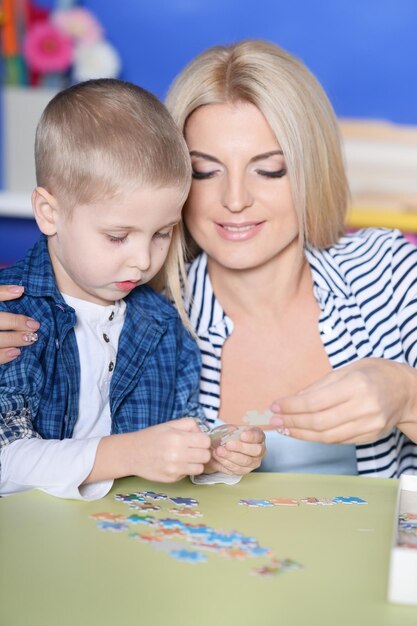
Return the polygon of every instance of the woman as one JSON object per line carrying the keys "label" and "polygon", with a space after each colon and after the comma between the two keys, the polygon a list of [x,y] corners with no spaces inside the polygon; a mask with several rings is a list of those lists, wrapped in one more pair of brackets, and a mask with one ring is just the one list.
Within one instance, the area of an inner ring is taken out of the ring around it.
{"label": "woman", "polygon": [[[267,453],[262,466],[263,470],[397,476],[405,471],[417,471],[417,332],[412,323],[417,311],[417,250],[394,231],[372,230],[341,238],[348,197],[336,119],[322,88],[303,64],[271,43],[248,41],[229,46],[219,46],[203,52],[179,75],[168,94],[167,105],[185,135],[193,165],[193,185],[183,213],[190,254],[188,301],[190,317],[198,336],[203,358],[201,401],[212,423],[225,422],[269,421],[273,409],[272,423],[285,435],[267,430]],[[2,346],[16,345],[7,334]],[[11,328],[7,317],[3,329]],[[227,468],[227,457],[221,463]]]}

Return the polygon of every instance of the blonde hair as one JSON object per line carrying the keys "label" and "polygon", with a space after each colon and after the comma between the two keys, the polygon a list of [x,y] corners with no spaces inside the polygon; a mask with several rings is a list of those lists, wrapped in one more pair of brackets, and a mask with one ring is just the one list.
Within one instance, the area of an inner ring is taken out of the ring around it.
{"label": "blonde hair", "polygon": [[[188,117],[199,107],[211,104],[231,104],[246,102],[255,105],[263,114],[275,135],[283,151],[289,177],[295,209],[298,216],[301,246],[310,245],[322,248],[332,245],[342,233],[349,195],[347,180],[342,156],[338,124],[332,107],[321,85],[302,62],[272,43],[258,40],[248,40],[229,45],[215,46],[198,55],[179,75],[172,84],[165,103],[183,133]],[[187,241],[192,247],[193,243],[187,232]]]}
{"label": "blonde hair", "polygon": [[[58,93],[46,107],[37,128],[35,144],[35,159],[37,183],[57,198],[62,208],[70,214],[74,207],[113,197],[122,191],[134,190],[142,186],[153,187],[177,187],[183,191],[184,202],[189,191],[191,176],[190,158],[184,138],[164,105],[155,96],[144,89],[127,82],[111,79],[97,79],[78,84]],[[158,275],[151,282],[152,286],[166,289],[168,297],[172,298],[184,323],[189,327],[181,298],[181,281],[185,280],[183,234],[179,225],[174,227],[171,244],[165,263]]]}

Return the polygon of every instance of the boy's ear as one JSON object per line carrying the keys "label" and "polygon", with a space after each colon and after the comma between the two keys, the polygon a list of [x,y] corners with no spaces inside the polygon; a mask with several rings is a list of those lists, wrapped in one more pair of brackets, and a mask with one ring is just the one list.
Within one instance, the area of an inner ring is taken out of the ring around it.
{"label": "boy's ear", "polygon": [[53,236],[56,232],[56,225],[58,214],[58,203],[55,197],[42,187],[36,187],[32,194],[32,207],[37,224],[42,233],[48,236]]}

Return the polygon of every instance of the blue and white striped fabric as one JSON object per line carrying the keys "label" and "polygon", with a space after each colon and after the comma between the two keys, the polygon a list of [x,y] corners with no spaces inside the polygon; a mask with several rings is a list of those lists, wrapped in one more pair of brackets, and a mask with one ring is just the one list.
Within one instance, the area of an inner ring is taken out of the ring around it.
{"label": "blue and white striped fabric", "polygon": [[[321,310],[319,325],[320,334],[331,365],[335,369],[362,358],[383,358],[417,367],[417,248],[405,240],[400,232],[383,229],[366,229],[342,237],[337,244],[326,250],[309,248],[304,252],[311,268],[315,295]],[[191,321],[196,331],[203,362],[200,390],[200,401],[211,424],[217,419],[220,402],[221,353],[224,342],[233,330],[233,323],[226,315],[214,295],[207,269],[207,257],[202,253],[189,267],[189,294],[187,305]],[[356,445],[356,453],[358,474],[383,477],[397,477],[405,472],[417,474],[417,446],[395,428],[382,439],[371,444]]]}

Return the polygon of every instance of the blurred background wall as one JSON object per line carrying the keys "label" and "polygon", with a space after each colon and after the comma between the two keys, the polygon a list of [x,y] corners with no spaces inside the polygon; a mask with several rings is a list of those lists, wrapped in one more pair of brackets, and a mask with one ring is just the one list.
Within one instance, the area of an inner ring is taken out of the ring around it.
{"label": "blurred background wall", "polygon": [[[244,38],[264,38],[279,44],[302,59],[323,84],[342,122],[352,175],[356,170],[356,191],[367,199],[365,204],[385,210],[394,207],[416,218],[417,171],[417,2],[413,0],[292,0],[152,0],[83,0],[77,4],[91,10],[104,28],[106,39],[117,49],[121,63],[121,78],[138,83],[163,98],[172,79],[192,57],[210,45],[231,42]],[[20,258],[38,234],[30,216],[29,192],[34,183],[32,159],[33,132],[40,112],[49,96],[38,87],[19,89],[19,104],[9,96],[13,90],[5,88],[3,80],[0,103],[0,264]],[[373,171],[366,179],[376,178],[381,184],[380,193],[361,187],[360,176],[368,165]],[[38,0],[36,5],[47,10],[68,6],[67,1]],[[398,190],[404,192],[400,199],[394,197]],[[398,177],[391,175],[396,166]],[[23,0],[8,0],[15,4]]]}

